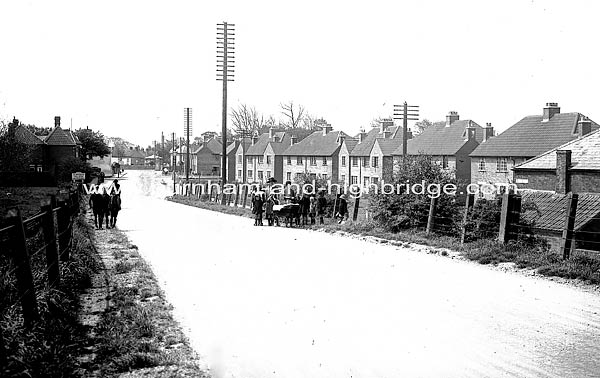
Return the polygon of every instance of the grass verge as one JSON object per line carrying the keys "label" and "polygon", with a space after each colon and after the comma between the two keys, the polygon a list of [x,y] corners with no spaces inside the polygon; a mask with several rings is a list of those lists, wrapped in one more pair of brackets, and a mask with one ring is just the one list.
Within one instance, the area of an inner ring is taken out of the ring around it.
{"label": "grass verge", "polygon": [[[387,241],[394,241],[398,243],[414,243],[442,249],[439,254],[447,254],[447,250],[459,252],[464,258],[484,264],[515,263],[517,268],[528,269],[533,269],[541,275],[559,277],[569,279],[579,279],[595,285],[600,284],[600,256],[595,254],[586,254],[577,252],[568,260],[563,260],[561,255],[555,251],[550,250],[545,242],[538,238],[527,240],[512,241],[504,245],[490,239],[482,239],[461,245],[459,240],[455,237],[434,234],[428,235],[423,231],[407,230],[396,233],[389,232],[375,223],[367,221],[347,222],[341,225],[330,220],[327,224],[318,227],[327,233],[344,232],[357,235],[374,237]],[[176,195],[166,198],[171,201],[210,210],[251,217],[251,213],[249,209],[238,208],[223,206],[217,203],[202,201],[196,198]]]}

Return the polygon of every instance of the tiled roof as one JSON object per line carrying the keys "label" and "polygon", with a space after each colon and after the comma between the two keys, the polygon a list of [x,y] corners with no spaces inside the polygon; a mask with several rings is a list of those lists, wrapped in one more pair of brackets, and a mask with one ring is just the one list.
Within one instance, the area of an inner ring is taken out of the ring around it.
{"label": "tiled roof", "polygon": [[[462,148],[467,141],[467,137],[466,130],[469,125],[475,128],[475,139],[479,144],[483,139],[484,130],[480,125],[471,120],[456,120],[449,126],[444,125],[427,127],[422,133],[407,141],[407,154],[412,155],[426,154],[427,155],[445,155],[449,156],[454,155]],[[402,155],[402,144],[394,153],[394,155]]]}
{"label": "tiled roof", "polygon": [[239,143],[237,142],[233,142],[229,144],[227,148],[226,153],[228,155],[236,150],[239,145]]}
{"label": "tiled roof", "polygon": [[246,155],[264,155],[266,148],[270,144],[275,154],[280,156],[283,152],[290,144],[291,135],[288,133],[283,131],[279,131],[274,133],[274,137],[269,139],[269,133],[264,133],[259,136],[258,141],[254,145],[250,145],[247,149]]}
{"label": "tiled roof", "polygon": [[403,139],[401,138],[389,139],[387,138],[377,138],[375,144],[376,142],[379,146],[384,156],[392,156],[392,155],[399,147],[401,150]]}
{"label": "tiled roof", "polygon": [[124,157],[135,158],[145,158],[146,156],[144,152],[140,150],[132,149],[134,150],[129,149],[124,151],[123,152],[123,153],[118,156]]}
{"label": "tiled roof", "polygon": [[[579,113],[560,113],[554,115],[550,120],[543,122],[543,116],[527,116],[509,128],[499,135],[494,137],[479,145],[469,156],[499,156],[522,157],[531,157],[536,156],[554,148],[577,138],[577,123],[582,115]],[[598,125],[592,121],[592,130],[598,129]]]}
{"label": "tiled roof", "polygon": [[580,170],[600,170],[600,129],[583,137],[562,145],[528,161],[514,167],[515,170],[526,169],[543,169],[556,170],[556,150],[571,150],[571,169]]}
{"label": "tiled roof", "polygon": [[[352,156],[369,156],[370,154],[376,139],[383,136],[381,135],[379,127],[373,127],[366,135],[362,142],[356,144],[356,145],[352,150],[350,154]],[[397,131],[400,129],[398,126],[392,126],[385,129],[390,132],[389,139],[401,138],[402,136],[400,132]]]}
{"label": "tiled roof", "polygon": [[[565,224],[567,196],[563,194],[556,194],[551,192],[529,191],[522,191],[522,201],[528,200],[535,203],[539,212],[533,211],[527,211],[522,214],[522,218],[529,221],[534,221],[534,228],[546,230],[559,231],[563,229]],[[584,226],[592,220],[599,217],[600,213],[600,194],[579,194],[578,202],[575,221],[575,231]]]}
{"label": "tiled roof", "polygon": [[43,140],[41,139],[30,131],[25,127],[22,125],[18,125],[15,130],[15,138],[21,142],[27,144],[31,145],[35,145],[44,144]]}
{"label": "tiled roof", "polygon": [[62,146],[76,146],[79,142],[72,132],[68,130],[65,130],[59,127],[55,127],[49,134],[45,139],[44,142],[49,145]]}
{"label": "tiled roof", "polygon": [[[222,146],[221,142],[213,138],[210,139],[210,140],[206,142],[201,144],[195,148],[191,150],[193,154],[197,154],[201,150],[205,148],[206,148],[213,154],[217,154],[217,155],[221,154],[222,150]],[[183,152],[185,152],[185,146],[183,146]]]}
{"label": "tiled roof", "polygon": [[323,131],[315,131],[296,144],[289,146],[283,153],[284,155],[301,156],[331,156],[340,148],[340,136],[346,138],[349,136],[341,131],[331,131],[324,135],[323,136]]}

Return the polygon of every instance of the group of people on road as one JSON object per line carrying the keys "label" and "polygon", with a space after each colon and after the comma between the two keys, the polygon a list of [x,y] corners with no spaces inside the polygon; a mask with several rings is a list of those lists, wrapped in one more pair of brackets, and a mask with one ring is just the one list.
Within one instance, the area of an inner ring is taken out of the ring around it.
{"label": "group of people on road", "polygon": [[120,186],[116,178],[110,188],[110,194],[105,187],[101,187],[98,185],[94,187],[89,199],[89,206],[92,210],[94,217],[94,221],[96,229],[102,229],[105,220],[107,230],[108,228],[115,228],[118,214],[121,209],[121,205]]}
{"label": "group of people on road", "polygon": [[[316,225],[318,219],[320,225],[324,225],[324,218],[327,210],[328,204],[323,191],[319,191],[318,195],[305,193],[297,195],[293,194],[284,197],[285,204],[295,204],[299,205],[297,213],[295,211],[294,222],[299,226],[312,225]],[[254,226],[263,226],[263,212],[269,226],[273,226],[275,222],[275,205],[281,205],[276,195],[272,194],[267,195],[260,189],[255,189],[251,197],[251,206],[252,214],[254,214]],[[347,201],[345,195],[341,194],[338,198],[336,209],[334,211],[334,217],[340,224],[348,219],[348,210]]]}

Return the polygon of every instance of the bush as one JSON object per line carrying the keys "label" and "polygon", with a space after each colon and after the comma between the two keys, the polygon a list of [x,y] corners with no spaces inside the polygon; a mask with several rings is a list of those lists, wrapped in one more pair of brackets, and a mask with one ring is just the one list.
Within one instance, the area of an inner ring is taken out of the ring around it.
{"label": "bush", "polygon": [[[403,229],[422,227],[426,226],[431,199],[427,192],[423,194],[417,194],[405,190],[399,194],[395,190],[393,194],[371,193],[370,211],[373,215],[374,221],[389,231],[396,232]],[[425,189],[430,185],[439,185],[440,189],[447,185],[458,185],[453,172],[444,169],[429,156],[420,155],[418,156],[408,156],[395,167],[395,172],[390,183],[396,188],[405,189],[406,184],[411,185],[424,183]],[[459,208],[456,202],[455,197],[441,194],[438,200],[436,211],[436,224],[438,228],[449,233],[454,232],[454,220]]]}

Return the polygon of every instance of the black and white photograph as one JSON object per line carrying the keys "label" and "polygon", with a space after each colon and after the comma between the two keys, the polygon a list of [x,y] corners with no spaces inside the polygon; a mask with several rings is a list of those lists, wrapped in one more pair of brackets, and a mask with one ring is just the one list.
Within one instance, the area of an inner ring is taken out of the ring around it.
{"label": "black and white photograph", "polygon": [[1,0],[0,9],[0,378],[331,378],[600,377],[600,115],[598,47],[600,3],[589,0],[467,0],[281,1]]}

